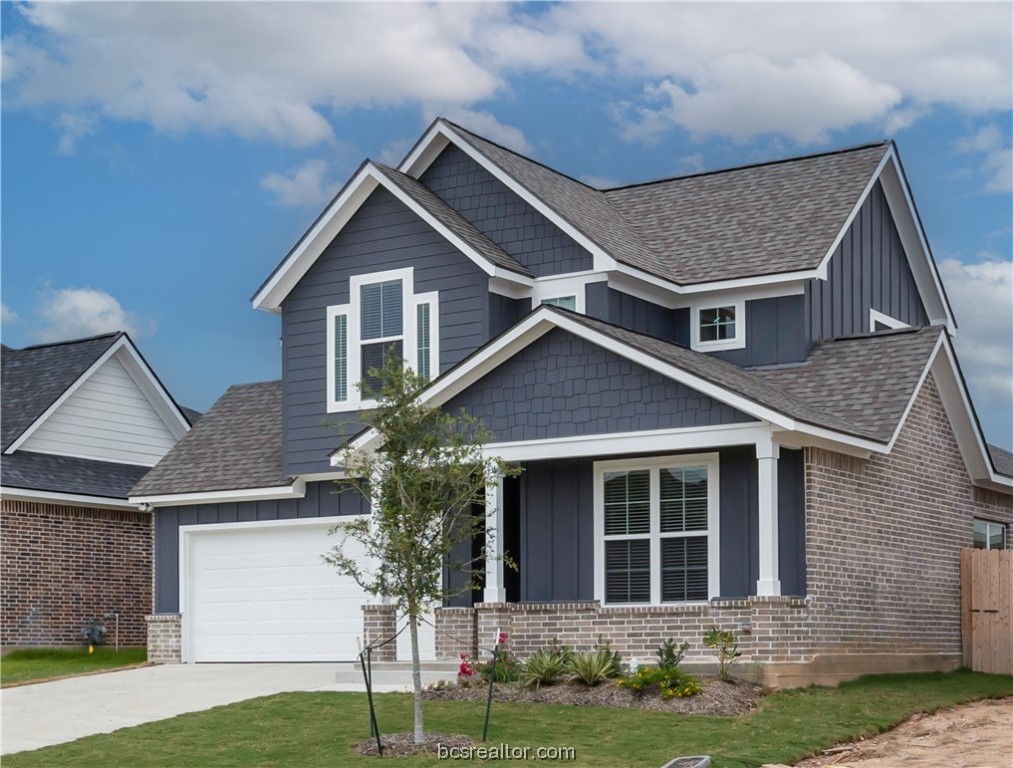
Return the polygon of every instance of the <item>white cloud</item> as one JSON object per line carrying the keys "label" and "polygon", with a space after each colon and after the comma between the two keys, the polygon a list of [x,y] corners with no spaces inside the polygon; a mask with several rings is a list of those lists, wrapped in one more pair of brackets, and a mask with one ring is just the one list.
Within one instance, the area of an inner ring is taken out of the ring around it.
{"label": "white cloud", "polygon": [[990,123],[974,133],[959,140],[957,144],[957,151],[964,153],[981,155],[981,171],[987,178],[985,190],[991,192],[1013,192],[1013,147],[1005,140],[999,127],[994,123]]}
{"label": "white cloud", "polygon": [[12,310],[5,304],[0,303],[0,323],[7,324],[18,322],[20,318],[16,312]]}
{"label": "white cloud", "polygon": [[57,150],[60,155],[75,155],[77,142],[82,138],[94,134],[97,121],[92,115],[64,113],[55,121],[54,126],[61,133],[58,143]]}
{"label": "white cloud", "polygon": [[114,297],[103,291],[87,287],[82,288],[53,289],[47,288],[34,312],[38,320],[30,334],[42,341],[55,341],[83,337],[116,331],[124,331],[135,337],[153,334],[158,325],[154,319],[144,317],[135,312],[124,309]]}
{"label": "white cloud", "polygon": [[590,174],[580,175],[579,180],[585,184],[597,189],[608,189],[620,186],[621,182],[614,178],[598,175]]}
{"label": "white cloud", "polygon": [[1009,409],[1013,403],[1013,297],[1013,261],[991,260],[970,264],[951,258],[942,261],[939,265],[940,272],[959,324],[956,346],[979,412],[990,408]]}
{"label": "white cloud", "polygon": [[285,174],[270,172],[261,178],[261,186],[275,195],[277,203],[284,206],[307,206],[316,207],[328,201],[340,185],[334,181],[326,179],[329,164],[321,158],[308,161]]}
{"label": "white cloud", "polygon": [[823,3],[819,4],[565,3],[551,6],[492,3],[43,3],[16,6],[30,25],[3,40],[5,106],[56,109],[64,122],[65,150],[78,138],[71,118],[85,116],[76,130],[88,133],[95,118],[146,122],[163,133],[209,132],[303,146],[336,139],[331,121],[347,109],[416,106],[422,115],[450,113],[508,145],[526,151],[528,144],[517,129],[500,125],[484,105],[511,92],[514,79],[530,74],[567,83],[606,83],[629,94],[616,113],[627,138],[648,140],[678,126],[699,135],[724,135],[740,140],[763,134],[785,135],[801,143],[821,142],[832,132],[863,123],[888,131],[902,130],[941,105],[976,116],[1008,110],[1013,96],[1013,9],[1004,3]]}

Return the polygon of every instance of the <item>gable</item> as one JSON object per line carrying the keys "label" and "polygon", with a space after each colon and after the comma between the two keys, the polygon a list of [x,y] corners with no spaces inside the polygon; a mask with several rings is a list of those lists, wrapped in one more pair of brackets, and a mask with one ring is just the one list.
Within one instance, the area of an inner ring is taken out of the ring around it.
{"label": "gable", "polygon": [[871,332],[870,311],[875,310],[912,327],[920,327],[930,323],[881,182],[876,182],[837,246],[827,265],[827,280],[810,280],[805,291],[806,314],[811,338],[815,340],[862,334]]}
{"label": "gable", "polygon": [[538,276],[550,275],[592,269],[593,255],[459,148],[450,143],[438,156],[420,178],[421,182],[505,251]]}
{"label": "gable", "polygon": [[463,408],[493,432],[492,442],[501,442],[750,422],[756,419],[558,327],[542,336],[451,399],[443,407],[453,412]]}
{"label": "gable", "polygon": [[147,466],[153,466],[176,442],[175,435],[116,354],[106,360],[61,403],[45,419],[18,448],[24,451]]}

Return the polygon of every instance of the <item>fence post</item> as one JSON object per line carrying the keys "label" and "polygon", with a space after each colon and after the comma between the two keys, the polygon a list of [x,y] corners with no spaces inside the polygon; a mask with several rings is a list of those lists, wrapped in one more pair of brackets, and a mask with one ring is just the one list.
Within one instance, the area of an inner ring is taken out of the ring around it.
{"label": "fence post", "polygon": [[973,570],[971,566],[971,560],[974,550],[968,549],[962,549],[960,553],[960,581],[961,597],[960,602],[961,624],[962,660],[963,666],[970,669],[973,665],[972,642],[971,599]]}

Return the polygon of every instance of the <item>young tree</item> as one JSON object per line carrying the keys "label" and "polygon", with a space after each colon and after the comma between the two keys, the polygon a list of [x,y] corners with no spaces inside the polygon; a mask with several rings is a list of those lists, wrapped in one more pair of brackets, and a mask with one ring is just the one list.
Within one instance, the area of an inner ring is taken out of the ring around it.
{"label": "young tree", "polygon": [[[487,530],[488,516],[494,511],[475,507],[484,503],[487,486],[496,481],[496,475],[516,475],[520,470],[483,454],[483,444],[489,433],[482,424],[464,413],[452,414],[418,402],[417,396],[426,382],[388,353],[383,370],[370,370],[370,375],[379,378],[376,408],[361,413],[361,420],[379,434],[377,451],[345,449],[341,455],[347,486],[372,500],[372,515],[341,524],[330,532],[344,535],[324,560],[355,580],[370,595],[386,598],[408,619],[411,643],[414,698],[414,741],[420,744],[424,739],[421,675],[418,636],[419,619],[429,606],[442,604],[449,596],[476,588],[481,583],[474,573],[474,565],[492,554],[483,552],[481,557],[470,557],[471,548],[459,547],[463,542],[494,535]],[[466,575],[462,585],[451,591],[441,576],[446,564]],[[360,543],[367,556],[366,562],[347,555],[345,545],[350,538]],[[469,555],[461,559],[459,550],[467,548]]]}

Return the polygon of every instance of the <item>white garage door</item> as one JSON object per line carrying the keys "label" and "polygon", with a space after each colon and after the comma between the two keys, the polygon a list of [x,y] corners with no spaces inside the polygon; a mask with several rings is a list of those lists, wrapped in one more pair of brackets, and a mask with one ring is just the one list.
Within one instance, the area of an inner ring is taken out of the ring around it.
{"label": "white garage door", "polygon": [[[354,661],[358,652],[357,640],[362,634],[362,606],[367,597],[354,581],[323,562],[320,556],[338,543],[339,537],[326,535],[334,519],[323,522],[208,529],[200,525],[181,530],[190,584],[182,584],[188,598],[184,607],[183,625],[189,660],[200,662],[309,661]],[[352,540],[348,540],[348,553],[353,554]]]}

